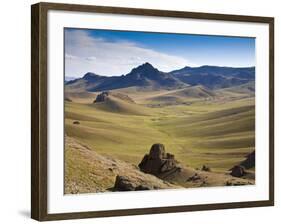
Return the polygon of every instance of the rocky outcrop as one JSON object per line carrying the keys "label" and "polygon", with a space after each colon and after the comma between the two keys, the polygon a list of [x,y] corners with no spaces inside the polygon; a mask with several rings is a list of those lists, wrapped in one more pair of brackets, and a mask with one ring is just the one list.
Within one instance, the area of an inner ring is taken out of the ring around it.
{"label": "rocky outcrop", "polygon": [[132,103],[136,103],[127,95],[122,93],[109,91],[105,91],[97,95],[95,101],[94,99],[94,103],[106,102],[106,101],[110,99],[115,99],[113,98],[117,99],[127,102]]}
{"label": "rocky outcrop", "polygon": [[180,169],[179,163],[176,161],[174,155],[169,153],[167,153],[166,154],[164,145],[158,143],[153,145],[152,146],[148,155],[147,153],[143,158],[141,162],[138,166],[139,166],[140,170],[146,173],[152,174],[159,177],[168,172],[175,171],[179,169]]}
{"label": "rocky outcrop", "polygon": [[91,148],[83,145],[73,138],[65,135],[65,192],[66,194],[87,193],[111,191],[132,191],[156,189],[170,189],[181,188],[178,186],[162,180],[152,175],[141,172],[136,165],[131,164],[108,156],[101,155]]}
{"label": "rocky outcrop", "polygon": [[166,152],[163,144],[158,143],[151,146],[149,154],[146,154],[141,161],[138,166],[142,172],[151,174],[165,181],[185,187],[200,187],[211,186],[240,185],[244,185],[253,184],[255,180],[241,179],[245,173],[243,169],[244,168],[236,167],[231,171],[231,175],[228,173],[217,173],[212,171],[210,167],[203,165],[201,169],[195,169],[187,165],[180,164],[180,162],[176,160],[174,155]]}
{"label": "rocky outcrop", "polygon": [[[152,179],[149,179],[151,180],[145,178],[143,179],[137,177],[131,176],[125,176],[117,175],[116,178],[113,190],[116,191],[133,191],[148,190],[152,190],[166,188],[171,188],[173,185],[166,182],[156,182]],[[176,187],[177,189],[177,186],[173,186]]]}
{"label": "rocky outcrop", "polygon": [[[255,167],[255,150],[254,150],[246,156],[246,159],[239,164],[234,166],[230,169],[230,175],[234,177],[244,177],[248,175],[249,176],[248,174],[251,174],[251,170],[250,172],[248,169]],[[247,170],[247,173],[246,171]]]}
{"label": "rocky outcrop", "polygon": [[240,163],[240,165],[246,168],[247,169],[249,169],[255,167],[255,149],[254,151],[247,155],[245,160]]}
{"label": "rocky outcrop", "polygon": [[[165,152],[165,147],[161,144],[156,144],[151,148],[151,152],[147,156],[148,158],[143,161],[142,168],[148,171],[158,171],[158,176],[140,171],[136,165],[114,158],[97,153],[94,149],[82,144],[77,140],[69,136],[65,136],[65,190],[66,194],[88,193],[112,191],[136,191],[143,190],[172,189],[185,187],[187,188],[213,186],[238,185],[255,184],[254,180],[245,179],[234,177],[228,174],[202,171],[203,170],[196,170],[191,167],[180,164],[175,159],[173,155]],[[158,166],[152,166],[151,161],[158,161]]]}
{"label": "rocky outcrop", "polygon": [[98,95],[97,96],[95,100],[94,99],[94,103],[105,102],[107,99],[109,95],[109,92],[103,92]]}

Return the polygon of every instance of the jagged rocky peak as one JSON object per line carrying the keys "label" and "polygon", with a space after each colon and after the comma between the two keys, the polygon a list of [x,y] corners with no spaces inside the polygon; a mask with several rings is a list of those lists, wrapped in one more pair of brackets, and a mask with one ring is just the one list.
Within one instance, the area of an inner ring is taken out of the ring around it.
{"label": "jagged rocky peak", "polygon": [[152,64],[151,64],[147,62],[145,62],[145,63],[137,67],[138,68],[144,68],[149,69],[147,68],[155,69]]}
{"label": "jagged rocky peak", "polygon": [[84,78],[95,77],[99,77],[99,75],[95,73],[91,72],[87,72],[83,77]]}
{"label": "jagged rocky peak", "polygon": [[174,169],[178,169],[179,168],[179,164],[175,159],[174,155],[169,153],[165,153],[165,147],[163,144],[158,143],[154,144],[153,144],[148,155],[147,153],[143,158],[141,162],[138,166],[139,166],[140,170],[146,173],[152,174],[156,176],[160,176],[164,173],[168,172]]}
{"label": "jagged rocky peak", "polygon": [[131,70],[133,71],[130,73],[141,72],[139,73],[148,72],[154,72],[159,71],[149,63],[147,62],[143,64]]}

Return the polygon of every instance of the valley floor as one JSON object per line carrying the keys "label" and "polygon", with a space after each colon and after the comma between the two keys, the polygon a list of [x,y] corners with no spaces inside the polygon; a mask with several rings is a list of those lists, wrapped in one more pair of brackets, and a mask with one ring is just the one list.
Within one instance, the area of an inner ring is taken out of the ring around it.
{"label": "valley floor", "polygon": [[[100,154],[104,156],[109,156],[137,166],[143,157],[154,143],[160,143],[164,144],[167,152],[174,154],[177,160],[185,166],[200,170],[203,165],[210,167],[213,173],[229,173],[229,169],[243,161],[246,155],[255,150],[255,97],[247,93],[228,90],[212,94],[199,87],[195,89],[187,88],[187,90],[169,91],[139,91],[129,88],[114,91],[130,96],[135,103],[127,102],[113,96],[108,102],[100,103],[92,103],[98,93],[67,95],[69,100],[65,101],[65,134]],[[66,180],[72,179],[70,173]],[[248,171],[254,174],[254,168]]]}

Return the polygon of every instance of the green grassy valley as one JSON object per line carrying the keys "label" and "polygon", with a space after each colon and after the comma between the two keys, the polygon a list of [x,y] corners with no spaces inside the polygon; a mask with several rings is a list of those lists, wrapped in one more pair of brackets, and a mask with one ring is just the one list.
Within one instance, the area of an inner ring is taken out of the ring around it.
{"label": "green grassy valley", "polygon": [[[107,155],[133,164],[138,165],[144,155],[154,143],[161,143],[165,145],[167,151],[173,153],[182,164],[195,168],[200,168],[205,164],[217,172],[226,172],[236,164],[244,160],[246,155],[253,151],[255,147],[255,98],[246,91],[242,91],[243,85],[235,89],[221,89],[217,91],[207,90],[199,85],[176,90],[158,90],[130,88],[118,89],[110,92],[126,94],[134,101],[132,102],[112,96],[106,102],[93,103],[98,92],[94,93],[69,95],[70,100],[65,102],[65,131],[66,135],[73,138],[97,152],[103,155]],[[73,124],[76,120],[80,124]]]}

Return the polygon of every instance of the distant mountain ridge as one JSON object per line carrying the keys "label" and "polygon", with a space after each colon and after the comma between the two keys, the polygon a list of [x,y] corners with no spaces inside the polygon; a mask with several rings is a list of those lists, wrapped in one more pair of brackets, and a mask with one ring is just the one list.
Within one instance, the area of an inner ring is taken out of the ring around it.
{"label": "distant mountain ridge", "polygon": [[247,83],[247,82],[255,80],[255,67],[236,68],[230,67],[208,66],[203,66],[199,67],[185,67],[181,69],[170,72],[173,76],[185,83],[189,83],[191,85],[203,85],[212,89],[217,88],[225,88],[243,84]]}
{"label": "distant mountain ridge", "polygon": [[187,67],[169,72],[162,72],[148,63],[145,63],[133,69],[128,74],[119,76],[101,76],[94,73],[88,72],[81,78],[66,82],[66,88],[74,90],[84,90],[92,92],[111,90],[130,87],[149,87],[155,89],[177,89],[189,86],[202,85],[212,89],[231,87],[244,84],[255,80],[255,67],[236,68],[230,67],[207,66],[195,67]]}

